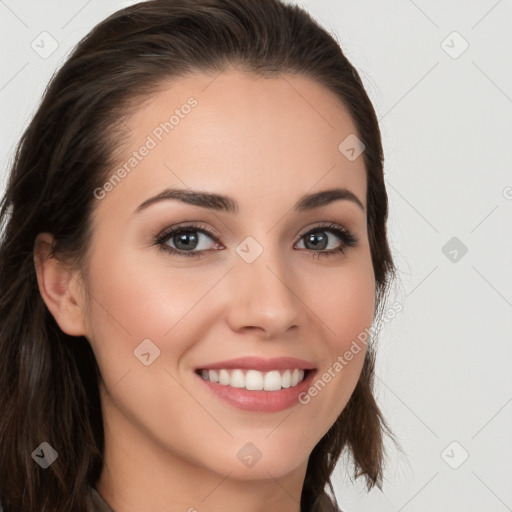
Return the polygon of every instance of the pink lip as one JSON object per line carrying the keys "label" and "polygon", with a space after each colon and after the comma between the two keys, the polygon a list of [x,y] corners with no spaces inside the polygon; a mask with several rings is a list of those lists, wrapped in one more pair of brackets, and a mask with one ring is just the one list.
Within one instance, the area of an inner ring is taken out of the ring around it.
{"label": "pink lip", "polygon": [[[208,363],[196,369],[196,374],[203,384],[218,397],[230,404],[240,409],[253,412],[276,412],[284,410],[295,405],[299,402],[299,395],[305,392],[310,387],[314,376],[317,372],[313,364],[307,361],[290,357],[283,357],[268,359],[257,357],[243,357],[214,363]],[[278,391],[250,390],[223,385],[203,379],[200,374],[200,369],[253,369],[264,372],[274,370],[296,369],[308,370],[303,381],[293,387],[282,389]]]}
{"label": "pink lip", "polygon": [[248,356],[212,363],[205,363],[205,365],[197,367],[197,370],[204,369],[252,369],[264,372],[275,370],[298,369],[306,370],[315,368],[314,364],[305,360],[289,357],[282,357],[267,359],[259,357]]}
{"label": "pink lip", "polygon": [[201,376],[197,376],[208,388],[212,392],[217,396],[233,406],[246,411],[257,412],[276,412],[284,410],[298,404],[301,393],[305,393],[311,384],[316,371],[308,371],[303,381],[294,387],[282,389],[278,391],[267,391],[261,390],[255,391],[227,386],[212,382],[208,380],[204,380]]}

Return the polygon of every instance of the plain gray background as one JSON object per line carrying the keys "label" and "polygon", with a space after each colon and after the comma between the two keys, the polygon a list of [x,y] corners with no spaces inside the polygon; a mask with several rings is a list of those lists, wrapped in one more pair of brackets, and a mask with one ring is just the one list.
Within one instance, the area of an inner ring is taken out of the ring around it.
{"label": "plain gray background", "polygon": [[[303,0],[299,2],[337,38],[347,56],[360,72],[380,120],[386,160],[385,173],[390,203],[390,242],[400,274],[389,303],[399,300],[404,310],[383,328],[380,334],[376,383],[379,402],[406,455],[400,455],[389,444],[389,459],[384,488],[366,493],[362,481],[350,482],[345,461],[341,461],[334,476],[337,497],[344,511],[414,512],[433,511],[497,512],[512,510],[512,340],[512,162],[512,4],[510,0],[453,1],[371,0]],[[0,70],[0,123],[2,190],[17,140],[33,114],[48,81],[75,43],[111,12],[136,2],[88,0],[0,0],[1,65]]]}

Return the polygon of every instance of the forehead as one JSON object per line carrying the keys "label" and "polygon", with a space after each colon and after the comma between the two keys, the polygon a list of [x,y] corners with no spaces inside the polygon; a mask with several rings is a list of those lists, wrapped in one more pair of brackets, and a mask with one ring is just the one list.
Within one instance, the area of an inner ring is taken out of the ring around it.
{"label": "forehead", "polygon": [[165,187],[187,187],[226,194],[237,198],[242,210],[253,211],[265,199],[283,208],[283,200],[288,196],[294,200],[306,193],[333,187],[348,187],[366,206],[366,173],[362,156],[354,160],[348,159],[339,147],[348,136],[361,138],[347,109],[336,96],[311,78],[293,74],[276,75],[270,78],[233,70],[227,70],[219,74],[194,73],[165,84],[136,110],[126,122],[130,135],[111,174],[124,167],[123,179],[108,196],[109,202],[115,200],[120,207],[161,191]]}

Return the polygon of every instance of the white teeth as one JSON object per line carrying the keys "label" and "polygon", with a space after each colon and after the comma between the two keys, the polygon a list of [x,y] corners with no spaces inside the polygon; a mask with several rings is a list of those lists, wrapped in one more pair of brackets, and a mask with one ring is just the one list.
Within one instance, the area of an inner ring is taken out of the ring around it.
{"label": "white teeth", "polygon": [[281,377],[279,371],[275,370],[277,371],[272,371],[265,374],[264,379],[264,390],[268,391],[272,391],[281,389]]}
{"label": "white teeth", "polygon": [[230,381],[230,376],[227,370],[221,369],[219,372],[219,384],[224,385],[229,385]]}
{"label": "white teeth", "polygon": [[295,369],[291,370],[286,370],[282,373],[278,370],[274,370],[267,372],[262,372],[255,370],[230,369],[210,370],[203,369],[201,372],[202,379],[206,380],[223,385],[238,388],[245,388],[248,390],[257,390],[274,391],[295,386],[304,379],[304,370]]}
{"label": "white teeth", "polygon": [[263,390],[263,375],[261,372],[254,370],[248,370],[245,376],[245,385],[246,389],[251,390]]}
{"label": "white teeth", "polygon": [[288,370],[286,370],[283,374],[281,378],[281,386],[284,388],[289,388],[291,385],[291,372]]}
{"label": "white teeth", "polygon": [[245,387],[245,380],[243,372],[240,370],[233,370],[230,378],[229,385],[233,387],[241,388]]}

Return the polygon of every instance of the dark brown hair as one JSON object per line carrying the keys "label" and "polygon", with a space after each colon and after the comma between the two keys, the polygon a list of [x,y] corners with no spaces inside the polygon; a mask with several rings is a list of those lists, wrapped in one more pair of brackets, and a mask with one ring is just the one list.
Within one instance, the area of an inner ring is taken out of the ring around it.
{"label": "dark brown hair", "polygon": [[[363,156],[367,174],[367,225],[376,286],[375,317],[378,321],[395,270],[386,235],[387,197],[383,174],[383,153],[377,117],[359,76],[344,55],[337,42],[302,9],[273,0],[151,0],[118,11],[96,26],[77,46],[49,84],[37,112],[19,142],[0,211],[1,233],[0,259],[0,500],[6,512],[61,511],[85,512],[87,487],[95,484],[101,472],[104,443],[97,364],[87,340],[63,334],[46,307],[39,292],[34,265],[34,242],[38,232],[51,232],[56,240],[53,254],[83,262],[91,231],[90,220],[95,201],[93,190],[103,184],[126,133],[122,123],[146,97],[163,84],[193,71],[217,73],[231,65],[259,75],[277,76],[284,71],[309,76],[332,92],[346,106],[366,147]],[[383,433],[391,434],[373,396],[375,352],[370,342],[357,386],[341,415],[311,453],[301,497],[301,509],[308,512],[315,501],[328,500],[326,485],[334,493],[329,478],[344,449],[352,454],[357,476],[364,475],[369,488],[381,484],[383,469]],[[31,457],[33,450],[45,440],[61,454],[48,469],[41,469]]]}

